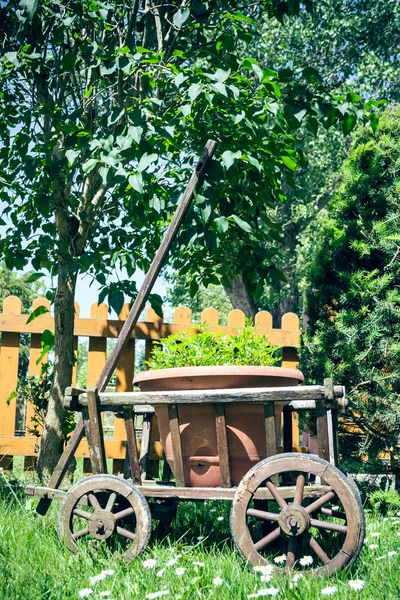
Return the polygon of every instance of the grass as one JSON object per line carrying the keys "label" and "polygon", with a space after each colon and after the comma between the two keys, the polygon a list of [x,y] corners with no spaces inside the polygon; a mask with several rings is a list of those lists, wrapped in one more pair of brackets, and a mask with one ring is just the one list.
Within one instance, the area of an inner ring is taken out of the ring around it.
{"label": "grass", "polygon": [[[36,502],[9,488],[0,473],[0,532],[0,599],[14,600],[64,599],[79,598],[79,591],[89,587],[94,590],[90,596],[91,600],[102,599],[101,592],[110,592],[109,598],[116,600],[145,599],[147,594],[165,589],[170,593],[165,598],[186,600],[216,598],[220,600],[243,599],[263,588],[275,587],[279,589],[278,598],[292,600],[324,599],[321,590],[328,586],[337,586],[338,590],[332,597],[342,600],[398,600],[400,596],[400,519],[367,516],[367,543],[351,571],[323,579],[304,577],[291,588],[291,578],[274,579],[269,583],[261,583],[259,574],[248,568],[234,549],[229,535],[229,503],[213,502],[203,504],[183,503],[179,506],[176,522],[168,536],[160,541],[153,537],[145,553],[129,565],[108,551],[103,545],[90,547],[86,543],[79,555],[72,554],[61,545],[55,531],[58,506],[54,503],[46,517],[39,517],[34,510]],[[355,578],[363,579],[366,585],[361,592],[352,591],[347,582]],[[111,568],[115,572],[93,585],[89,585],[89,578]],[[144,568],[144,561],[151,558],[156,560],[155,568]],[[166,566],[167,560],[180,555],[175,565]],[[219,576],[223,583],[219,587],[212,583]],[[181,577],[175,573],[176,568],[186,569]],[[159,578],[155,575],[163,567],[166,571]],[[379,545],[377,549],[368,549],[370,543]],[[205,566],[195,566],[192,561],[203,562]],[[397,555],[387,557],[390,551],[397,551]],[[374,531],[381,535],[373,538]]]}

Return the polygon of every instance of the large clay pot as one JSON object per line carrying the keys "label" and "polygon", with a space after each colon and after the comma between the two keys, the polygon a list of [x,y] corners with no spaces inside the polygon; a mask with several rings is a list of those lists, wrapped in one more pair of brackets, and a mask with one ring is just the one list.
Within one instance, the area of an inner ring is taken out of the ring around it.
{"label": "large clay pot", "polygon": [[[304,380],[300,370],[276,367],[244,366],[216,366],[214,367],[187,367],[155,370],[141,373],[135,377],[134,382],[143,391],[159,391],[262,387],[276,387],[296,385]],[[184,467],[185,484],[190,487],[217,487],[221,485],[215,425],[215,413],[212,405],[180,404],[178,410]],[[232,404],[225,405],[229,458],[232,484],[237,486],[245,473],[255,464],[266,457],[266,446],[263,409],[262,404],[246,403]],[[167,406],[158,406],[156,410],[162,440],[167,460],[172,470],[174,468]],[[279,426],[281,413],[285,402],[274,403],[277,426]]]}

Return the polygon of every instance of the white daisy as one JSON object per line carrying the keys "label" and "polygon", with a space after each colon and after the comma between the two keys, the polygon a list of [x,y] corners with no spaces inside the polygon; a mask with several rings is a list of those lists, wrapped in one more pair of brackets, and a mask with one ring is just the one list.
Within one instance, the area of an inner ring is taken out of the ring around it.
{"label": "white daisy", "polygon": [[170,591],[166,590],[161,590],[159,591],[146,594],[145,598],[151,600],[164,596],[168,595]]}
{"label": "white daisy", "polygon": [[79,597],[81,598],[85,598],[92,594],[93,592],[94,591],[90,588],[84,588],[79,591]]}
{"label": "white daisy", "polygon": [[256,598],[258,597],[258,594],[256,593],[254,594],[250,594],[246,597],[249,599]]}
{"label": "white daisy", "polygon": [[111,576],[116,572],[112,569],[105,569],[107,570],[103,570],[101,573],[106,575],[107,576]]}
{"label": "white daisy", "polygon": [[195,561],[194,560],[192,564],[199,567],[204,567],[205,565],[205,563],[203,562]]}
{"label": "white daisy", "polygon": [[369,540],[370,539],[366,538],[364,540],[364,544],[367,544]]}
{"label": "white daisy", "polygon": [[384,560],[386,557],[384,556],[378,556],[380,557],[376,557],[375,560],[378,561]]}
{"label": "white daisy", "polygon": [[400,536],[400,532],[397,532],[397,536]]}
{"label": "white daisy", "polygon": [[398,553],[395,551],[391,551],[389,552],[388,553],[388,557],[391,557],[396,555]]}
{"label": "white daisy", "polygon": [[256,572],[262,572],[263,570],[263,566],[261,565],[257,565],[253,567],[253,570]]}
{"label": "white daisy", "polygon": [[373,537],[379,537],[381,534],[378,532],[374,532],[370,534],[372,538]]}
{"label": "white daisy", "polygon": [[109,597],[111,595],[111,591],[105,590],[107,591],[103,591],[98,594],[102,597]]}
{"label": "white daisy", "polygon": [[279,593],[279,589],[275,587],[272,586],[269,588],[260,589],[258,592],[258,596],[275,596]]}
{"label": "white daisy", "polygon": [[292,580],[292,581],[296,583],[302,578],[303,578],[303,574],[301,573],[297,573],[293,575]]}
{"label": "white daisy", "polygon": [[272,575],[270,574],[262,574],[260,578],[261,582],[266,583],[270,582],[272,578]]}
{"label": "white daisy", "polygon": [[184,574],[186,569],[181,567],[180,567],[176,569],[175,572],[176,575],[181,576]]}
{"label": "white daisy", "polygon": [[274,567],[271,565],[268,564],[266,565],[261,566],[261,571],[263,575],[272,575],[274,571]]}
{"label": "white daisy", "polygon": [[178,561],[178,558],[172,558],[168,560],[166,564],[167,567],[175,565]]}
{"label": "white daisy", "polygon": [[337,592],[337,586],[329,586],[327,587],[322,589],[321,592],[322,595],[331,596],[335,593]]}
{"label": "white daisy", "polygon": [[224,519],[224,517],[222,516],[220,516],[216,519],[219,521],[223,521]]}
{"label": "white daisy", "polygon": [[96,575],[89,578],[89,584],[92,585],[96,584],[96,583],[105,579],[106,578],[106,574],[103,572],[102,572],[98,575]]}
{"label": "white daisy", "polygon": [[216,586],[221,586],[223,583],[223,579],[219,577],[215,577],[212,581],[212,583]]}
{"label": "white daisy", "polygon": [[356,579],[354,580],[349,580],[348,583],[349,587],[354,590],[357,591],[362,590],[365,584],[364,580]]}
{"label": "white daisy", "polygon": [[277,556],[274,558],[274,562],[277,564],[282,564],[286,562],[286,554],[282,554],[282,555]]}
{"label": "white daisy", "polygon": [[161,577],[165,572],[165,568],[160,569],[159,571],[157,571],[156,575],[157,577]]}
{"label": "white daisy", "polygon": [[198,540],[196,541],[201,541],[205,539],[205,536],[203,535],[198,536],[196,539]]}
{"label": "white daisy", "polygon": [[311,556],[307,555],[303,557],[302,557],[299,562],[301,566],[309,566],[313,563],[313,559]]}
{"label": "white daisy", "polygon": [[155,559],[148,559],[143,562],[142,566],[147,569],[151,569],[155,567],[157,563],[157,560]]}
{"label": "white daisy", "polygon": [[378,548],[378,544],[371,544],[367,547],[372,550],[373,550],[377,548]]}

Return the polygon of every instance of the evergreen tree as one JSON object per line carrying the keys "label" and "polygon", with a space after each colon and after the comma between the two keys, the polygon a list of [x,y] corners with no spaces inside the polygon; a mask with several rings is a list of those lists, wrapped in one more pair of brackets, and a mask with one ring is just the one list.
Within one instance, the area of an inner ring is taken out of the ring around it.
{"label": "evergreen tree", "polygon": [[393,450],[392,468],[399,471],[400,411],[400,129],[400,109],[397,105],[382,114],[376,134],[364,129],[357,133],[348,159],[344,166],[342,183],[337,193],[328,217],[322,225],[316,250],[308,273],[306,291],[309,326],[303,337],[301,367],[310,383],[321,383],[323,377],[330,376],[336,382],[345,385],[351,409],[351,418],[356,426],[355,435],[347,435],[341,439],[348,447],[347,457],[368,454],[371,465],[382,450]]}

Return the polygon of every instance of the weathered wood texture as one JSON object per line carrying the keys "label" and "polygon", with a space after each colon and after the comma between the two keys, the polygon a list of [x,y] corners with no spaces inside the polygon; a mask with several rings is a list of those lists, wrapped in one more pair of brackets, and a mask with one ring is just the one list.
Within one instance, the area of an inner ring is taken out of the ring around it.
{"label": "weathered wood texture", "polygon": [[[325,399],[323,386],[295,386],[291,387],[250,388],[209,390],[176,391],[166,392],[136,392],[116,394],[111,392],[100,393],[100,400],[103,410],[116,408],[126,405],[144,405],[148,404],[152,406],[174,404],[183,404],[187,403],[196,404],[235,403],[246,402],[300,402],[300,408],[315,407],[315,402],[308,404],[312,399],[321,400]],[[332,401],[332,405],[343,397],[344,390],[343,386],[335,386],[335,397]],[[78,404],[83,407],[87,405],[87,394],[83,393],[78,396]],[[67,394],[65,403],[67,407],[71,401],[71,395]]]}
{"label": "weathered wood texture", "polygon": [[[38,375],[41,366],[35,363],[41,352],[40,336],[44,329],[53,329],[53,317],[47,314],[37,318],[31,324],[26,324],[28,314],[21,314],[21,301],[13,296],[5,299],[0,317],[0,330],[2,334],[0,360],[0,466],[11,468],[14,455],[25,456],[25,469],[34,466],[39,449],[38,439],[29,434],[30,420],[33,414],[33,405],[28,405],[26,411],[25,436],[15,436],[15,399],[7,405],[7,398],[15,389],[18,370],[20,334],[31,333],[29,365],[29,375]],[[79,337],[89,337],[88,360],[88,387],[95,385],[106,361],[106,351],[107,339],[117,337],[129,312],[129,305],[124,305],[117,321],[108,319],[108,307],[104,304],[98,306],[96,302],[90,309],[90,318],[80,318],[78,306],[75,321],[76,344]],[[175,310],[172,323],[165,323],[149,308],[146,313],[146,320],[136,324],[116,368],[117,382],[116,392],[132,392],[135,346],[135,340],[147,340],[149,343],[171,333],[187,331],[192,321],[191,311],[186,307],[180,307]],[[256,315],[257,333],[264,335],[273,343],[291,348],[296,357],[300,334],[299,323],[291,314],[287,319],[283,318],[282,323],[286,328],[273,328],[272,317],[266,310]],[[116,460],[114,470],[119,472],[123,470],[123,463],[126,453],[125,419],[114,418],[105,440],[106,458]],[[219,326],[219,314],[215,309],[206,309],[202,315],[202,320],[221,332],[233,334],[237,333],[237,328],[244,325],[244,314],[238,310],[234,310],[228,315],[228,326]],[[83,428],[78,430],[71,440],[71,445],[77,457],[89,459],[89,451],[87,441],[82,438]],[[160,441],[152,439],[149,451],[150,459],[162,459],[162,447]],[[312,408],[315,404],[313,400],[298,401],[297,410]],[[38,298],[32,305],[33,309],[40,305],[50,308],[46,298]],[[284,365],[293,367],[296,363],[288,363]],[[293,446],[299,446],[298,440],[294,441]],[[157,428],[153,428],[153,437]],[[297,433],[294,427],[294,439]],[[140,452],[140,443],[136,444]]]}

